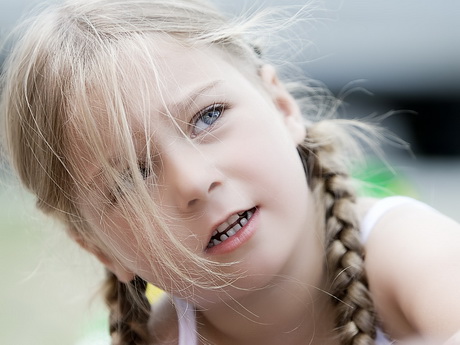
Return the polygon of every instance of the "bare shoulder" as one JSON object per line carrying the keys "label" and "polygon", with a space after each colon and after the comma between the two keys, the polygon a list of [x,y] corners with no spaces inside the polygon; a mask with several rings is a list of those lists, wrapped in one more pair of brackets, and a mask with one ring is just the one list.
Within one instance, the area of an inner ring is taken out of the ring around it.
{"label": "bare shoulder", "polygon": [[425,334],[446,337],[456,332],[460,326],[460,300],[457,296],[460,289],[460,224],[429,207],[415,203],[405,203],[386,212],[376,224],[365,245],[366,259],[366,268],[370,287],[379,317],[382,321],[386,331],[396,338]]}
{"label": "bare shoulder", "polygon": [[152,309],[151,316],[149,320],[149,330],[155,345],[178,345],[178,326],[177,313],[170,297],[165,293],[161,298],[152,305]]}

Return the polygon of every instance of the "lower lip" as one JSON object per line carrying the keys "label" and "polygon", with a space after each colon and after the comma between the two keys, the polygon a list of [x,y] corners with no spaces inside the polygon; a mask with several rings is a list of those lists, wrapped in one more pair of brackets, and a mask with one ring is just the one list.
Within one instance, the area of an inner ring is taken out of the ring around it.
{"label": "lower lip", "polygon": [[256,231],[259,214],[259,210],[260,209],[256,208],[254,213],[247,223],[233,236],[229,238],[223,242],[211,248],[207,248],[206,251],[208,254],[213,255],[226,254],[233,251],[237,249],[248,241],[249,241]]}

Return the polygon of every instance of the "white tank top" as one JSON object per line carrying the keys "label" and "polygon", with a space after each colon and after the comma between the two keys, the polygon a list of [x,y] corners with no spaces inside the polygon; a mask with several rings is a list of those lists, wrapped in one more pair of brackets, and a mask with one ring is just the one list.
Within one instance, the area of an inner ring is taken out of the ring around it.
{"label": "white tank top", "polygon": [[[429,206],[409,197],[397,196],[383,198],[375,203],[363,218],[361,222],[361,241],[365,244],[372,230],[385,213],[403,204],[411,203],[421,205],[426,208],[430,208]],[[198,335],[197,331],[195,311],[194,307],[184,300],[174,297],[173,300],[178,316],[179,330],[179,340],[178,345],[198,345]],[[393,342],[389,340],[380,329],[377,329],[376,345],[389,345]]]}

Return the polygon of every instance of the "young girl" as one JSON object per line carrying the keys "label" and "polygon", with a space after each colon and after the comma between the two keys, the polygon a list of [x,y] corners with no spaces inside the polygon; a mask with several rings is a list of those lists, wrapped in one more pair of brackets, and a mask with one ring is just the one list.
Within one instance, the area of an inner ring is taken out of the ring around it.
{"label": "young girl", "polygon": [[[245,35],[250,24],[226,21],[209,3],[197,0],[73,0],[48,8],[31,21],[27,21],[5,66],[1,104],[7,152],[22,184],[36,195],[38,208],[61,221],[72,238],[101,261],[107,267],[106,300],[111,311],[110,328],[113,344],[264,344],[388,344],[395,340],[415,338],[417,343],[456,341],[454,335],[460,327],[460,226],[425,205],[408,198],[395,197],[379,200],[357,198],[348,170],[348,158],[359,153],[352,133],[365,125],[324,118],[312,123],[325,111],[319,90],[282,83],[273,67],[265,62],[261,50]],[[166,291],[151,307],[144,294],[148,282]]]}

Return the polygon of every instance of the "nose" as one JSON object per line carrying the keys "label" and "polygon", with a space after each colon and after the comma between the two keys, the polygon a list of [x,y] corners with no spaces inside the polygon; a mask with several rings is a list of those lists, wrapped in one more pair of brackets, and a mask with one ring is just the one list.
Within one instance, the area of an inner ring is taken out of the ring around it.
{"label": "nose", "polygon": [[181,145],[181,148],[172,148],[163,154],[162,161],[162,174],[164,185],[168,200],[181,211],[185,212],[194,210],[209,199],[214,190],[220,186],[222,182],[220,178],[221,175],[212,159],[197,148],[189,145]]}

